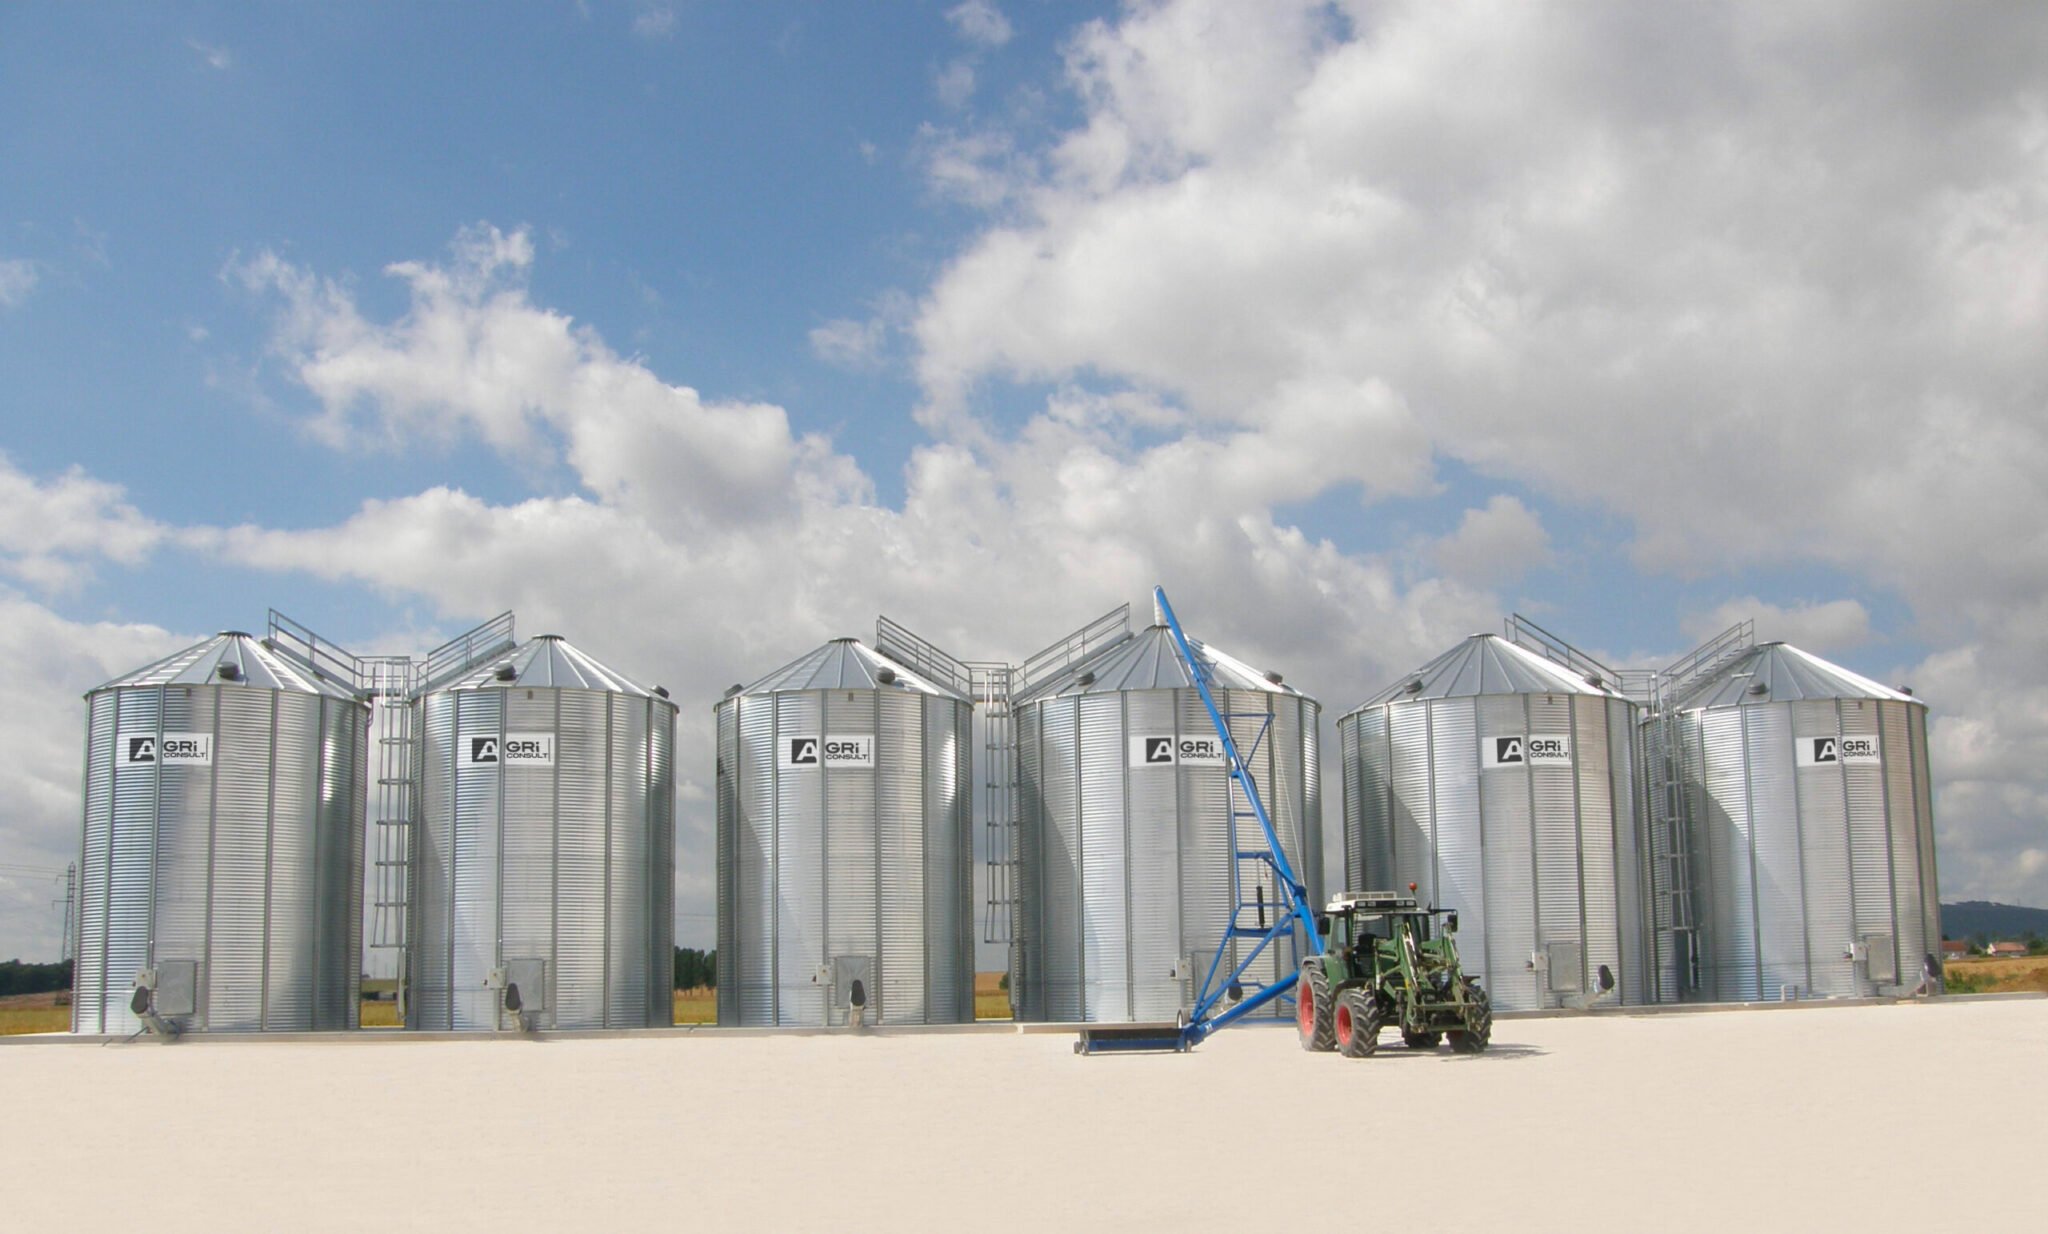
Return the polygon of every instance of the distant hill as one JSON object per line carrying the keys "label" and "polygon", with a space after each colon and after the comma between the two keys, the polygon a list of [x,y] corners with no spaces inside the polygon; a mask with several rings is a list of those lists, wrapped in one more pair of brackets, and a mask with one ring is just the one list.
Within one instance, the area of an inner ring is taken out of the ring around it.
{"label": "distant hill", "polygon": [[2048,936],[2048,909],[1975,901],[1941,905],[1941,926],[1944,936],[1951,939],[2018,940],[2030,933]]}

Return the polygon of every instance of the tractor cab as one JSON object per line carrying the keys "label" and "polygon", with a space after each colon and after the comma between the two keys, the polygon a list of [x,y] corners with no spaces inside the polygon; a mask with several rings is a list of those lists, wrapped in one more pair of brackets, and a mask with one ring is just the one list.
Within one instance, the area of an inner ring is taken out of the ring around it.
{"label": "tractor cab", "polygon": [[1422,908],[1414,896],[1385,892],[1344,892],[1331,899],[1318,923],[1330,949],[1369,957],[1380,944],[1412,942],[1421,947],[1433,939],[1432,918],[1438,915],[1445,915],[1444,936],[1456,931],[1456,913]]}

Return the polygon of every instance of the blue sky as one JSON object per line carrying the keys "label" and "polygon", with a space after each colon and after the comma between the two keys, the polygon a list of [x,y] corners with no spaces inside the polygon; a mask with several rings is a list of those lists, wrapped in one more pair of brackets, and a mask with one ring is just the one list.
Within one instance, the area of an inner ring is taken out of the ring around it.
{"label": "blue sky", "polygon": [[[506,608],[701,702],[885,611],[973,656],[1018,655],[1162,581],[1191,625],[1319,694],[1332,717],[1456,637],[1520,610],[1608,658],[1654,661],[1741,617],[1882,680],[1912,683],[1934,707],[1944,892],[2048,904],[2048,716],[2041,360],[2048,296],[2042,20],[2020,9],[1932,25],[1911,5],[1785,15],[1768,5],[1502,9],[1478,4],[904,3],[7,6],[0,25],[0,636],[36,665],[14,724],[35,752],[0,830],[0,864],[60,867],[75,841],[78,693],[192,636],[282,610],[363,649],[407,650]],[[0,886],[0,955],[52,950],[35,890]],[[701,782],[682,786],[686,836],[710,837]],[[678,903],[708,909],[708,871],[687,870]],[[682,748],[707,741],[708,709],[685,705]]]}

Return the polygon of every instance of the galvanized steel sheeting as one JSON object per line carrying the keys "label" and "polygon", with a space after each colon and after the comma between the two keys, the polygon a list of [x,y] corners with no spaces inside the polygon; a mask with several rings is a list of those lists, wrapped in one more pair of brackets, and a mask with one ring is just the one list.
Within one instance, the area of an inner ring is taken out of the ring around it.
{"label": "galvanized steel sheeting", "polygon": [[[354,1028],[359,1020],[364,809],[370,721],[367,707],[330,683],[317,683],[243,635],[227,634],[89,695],[80,873],[81,893],[73,1031],[129,1033],[141,1026],[128,1008],[134,977],[145,968],[188,959],[196,964],[196,1012],[170,1018],[187,1031],[300,1031]],[[211,733],[211,764],[129,764],[115,743],[134,731]],[[223,661],[239,665],[238,681],[222,681],[214,670]]]}
{"label": "galvanized steel sheeting", "polygon": [[[486,985],[493,970],[513,960],[545,961],[545,1006],[534,1015],[540,1028],[656,1027],[672,1023],[673,927],[673,704],[638,687],[595,689],[500,682],[488,672],[424,694],[416,703],[423,758],[415,847],[410,1029],[493,1029],[501,1027],[501,992]],[[547,732],[555,737],[553,765],[473,764],[466,755],[471,737]],[[595,665],[571,647],[540,638],[513,655],[525,665]]]}
{"label": "galvanized steel sheeting", "polygon": [[[1344,825],[1348,888],[1398,890],[1413,882],[1426,903],[1460,911],[1459,946],[1466,970],[1480,978],[1497,1009],[1520,1010],[1563,1005],[1566,996],[1545,990],[1528,962],[1551,943],[1576,941],[1582,948],[1581,988],[1590,993],[1602,963],[1614,973],[1620,1002],[1655,1001],[1651,931],[1642,914],[1648,877],[1640,838],[1634,743],[1636,705],[1582,681],[1569,690],[1556,674],[1533,674],[1519,659],[1489,663],[1491,676],[1460,670],[1423,674],[1430,681],[1531,681],[1551,693],[1474,693],[1450,687],[1393,695],[1341,718],[1338,725],[1347,788]],[[1570,766],[1484,766],[1484,745],[1501,736],[1571,736]],[[1481,649],[1500,641],[1489,637],[1467,641]]]}
{"label": "galvanized steel sheeting", "polygon": [[[1227,837],[1231,790],[1223,768],[1184,766],[1130,768],[1129,740],[1142,735],[1208,736],[1215,731],[1194,689],[1107,689],[1093,682],[1075,691],[1041,692],[1019,705],[1016,726],[1020,782],[1018,824],[1020,913],[1013,959],[1013,995],[1019,1020],[1104,1023],[1168,1020],[1191,1003],[1192,984],[1169,975],[1176,966],[1210,964],[1230,925],[1232,855]],[[1319,705],[1296,692],[1269,688],[1216,691],[1288,856],[1313,896],[1321,895],[1321,805],[1316,764]],[[1111,657],[1126,666],[1101,681],[1158,680],[1165,662],[1141,649]],[[1278,946],[1269,950],[1246,980],[1268,983],[1291,969],[1293,950]],[[1265,848],[1254,820],[1239,823],[1239,844],[1247,850]],[[1283,910],[1269,876],[1264,893],[1272,914]],[[1271,724],[1252,754],[1265,715]],[[1248,670],[1237,670],[1241,680],[1259,680]]]}
{"label": "galvanized steel sheeting", "polygon": [[[974,1020],[969,749],[971,704],[898,668],[893,684],[879,683],[880,657],[843,639],[717,704],[718,1020],[723,1025],[822,1025],[847,1021],[814,975],[837,957],[866,957],[873,964],[865,1022],[884,1024],[957,1023]],[[785,767],[776,752],[793,737],[873,736],[872,767]],[[784,690],[779,683],[810,682],[826,671],[837,681],[856,671],[867,686]]]}
{"label": "galvanized steel sheeting", "polygon": [[[1878,686],[1881,697],[1813,698],[1805,689],[1782,701],[1716,683],[1693,697],[1743,700],[1679,714],[1687,821],[1694,839],[1700,905],[1701,997],[1719,1001],[1773,1000],[1783,995],[1860,996],[1916,985],[1922,960],[1939,938],[1939,909],[1925,753],[1925,706]],[[1878,744],[1877,762],[1800,765],[1797,743],[1835,736],[1873,738]],[[1873,979],[1868,961],[1851,959],[1851,948],[1869,939],[1896,973],[1895,979]],[[1811,671],[1826,662],[1780,647],[1780,657],[1800,667],[1802,681],[1862,681]]]}

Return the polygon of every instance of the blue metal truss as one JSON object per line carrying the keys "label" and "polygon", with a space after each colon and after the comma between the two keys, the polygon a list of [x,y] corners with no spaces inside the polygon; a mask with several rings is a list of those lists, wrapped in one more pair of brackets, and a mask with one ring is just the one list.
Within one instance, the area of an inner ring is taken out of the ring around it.
{"label": "blue metal truss", "polygon": [[[1189,1049],[1213,1033],[1291,991],[1299,972],[1287,972],[1271,983],[1246,991],[1243,978],[1262,954],[1299,928],[1311,956],[1324,950],[1306,888],[1295,874],[1271,822],[1248,765],[1266,733],[1271,717],[1263,714],[1250,750],[1241,757],[1229,725],[1230,716],[1218,710],[1207,669],[1193,653],[1162,588],[1155,587],[1154,599],[1224,748],[1231,786],[1228,838],[1232,854],[1233,912],[1229,926],[1203,976],[1192,1010],[1179,1030],[1179,1049]],[[1246,901],[1241,870],[1247,861],[1270,868],[1284,903],[1272,905],[1274,919],[1268,923],[1261,879],[1256,900]],[[1264,850],[1245,848],[1239,839],[1239,821],[1255,819],[1267,845]],[[1233,942],[1250,941],[1233,967],[1227,963]],[[1249,911],[1258,914],[1253,924],[1245,922]]]}

